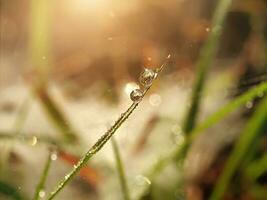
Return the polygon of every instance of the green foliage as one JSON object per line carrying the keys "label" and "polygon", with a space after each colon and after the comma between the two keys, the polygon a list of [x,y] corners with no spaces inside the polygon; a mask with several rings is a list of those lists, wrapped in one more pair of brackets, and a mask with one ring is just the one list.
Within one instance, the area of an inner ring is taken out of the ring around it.
{"label": "green foliage", "polygon": [[130,195],[128,187],[127,182],[125,175],[124,167],[122,162],[121,157],[119,150],[119,148],[115,139],[111,138],[112,146],[116,163],[116,166],[118,174],[121,187],[124,199],[125,200],[130,200]]}
{"label": "green foliage", "polygon": [[267,97],[265,97],[260,104],[252,118],[249,121],[244,129],[242,134],[241,134],[239,139],[236,144],[234,149],[229,158],[224,169],[212,194],[210,198],[212,200],[216,200],[221,199],[231,180],[231,179],[238,168],[239,165],[253,143],[254,140],[261,131],[264,126],[266,125],[267,121]]}

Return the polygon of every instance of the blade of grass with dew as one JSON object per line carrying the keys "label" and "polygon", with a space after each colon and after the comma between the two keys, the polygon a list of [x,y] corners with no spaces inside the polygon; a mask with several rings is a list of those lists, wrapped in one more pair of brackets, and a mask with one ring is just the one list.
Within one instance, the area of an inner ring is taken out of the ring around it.
{"label": "blade of grass with dew", "polygon": [[51,158],[52,152],[50,149],[49,152],[43,171],[41,177],[37,186],[35,192],[33,200],[39,200],[41,197],[40,193],[42,192],[40,191],[43,191],[48,174],[51,164],[52,160]]}
{"label": "blade of grass with dew", "polygon": [[121,157],[119,150],[119,148],[115,139],[113,138],[111,138],[111,141],[113,150],[116,163],[116,166],[118,174],[121,187],[122,192],[124,199],[125,200],[130,200],[130,195],[127,183],[127,180],[126,180],[124,167],[122,162]]}
{"label": "blade of grass with dew", "polygon": [[[70,172],[66,174],[63,180],[61,180],[54,190],[51,192],[49,198],[48,196],[48,200],[52,200],[66,185],[69,181],[73,179],[74,177],[81,169],[87,162],[89,160],[105,145],[114,134],[133,112],[142,100],[150,88],[153,84],[150,85],[150,86],[146,88],[143,92],[142,98],[138,102],[134,101],[127,110],[123,113],[121,115],[110,128],[110,129],[105,132],[101,137],[87,152],[79,161],[73,168]],[[157,74],[161,72],[169,59],[170,59],[170,55],[169,54],[165,61],[156,71]],[[159,76],[155,76],[155,78],[153,79],[155,79]]]}
{"label": "blade of grass with dew", "polygon": [[260,131],[265,124],[266,126],[267,120],[267,97],[265,97],[260,104],[256,110],[254,115],[252,117],[248,122],[238,140],[224,168],[224,170],[220,176],[218,181],[211,195],[210,200],[216,200],[221,199],[230,182],[240,163],[252,144],[254,139]]}
{"label": "blade of grass with dew", "polygon": [[184,133],[187,135],[192,131],[195,125],[197,119],[197,115],[201,101],[201,95],[203,90],[206,77],[210,66],[216,52],[216,51],[221,33],[221,28],[226,17],[226,15],[231,4],[232,0],[220,0],[214,13],[211,31],[209,36],[202,49],[201,50],[199,58],[196,65],[197,73],[195,82],[192,93],[191,100],[191,105],[186,114],[184,123],[183,128]]}
{"label": "blade of grass with dew", "polygon": [[4,182],[0,181],[0,193],[4,195],[5,196],[9,197],[10,199],[19,200],[27,200],[27,198],[23,197],[20,193],[17,188],[15,188],[12,186]]}

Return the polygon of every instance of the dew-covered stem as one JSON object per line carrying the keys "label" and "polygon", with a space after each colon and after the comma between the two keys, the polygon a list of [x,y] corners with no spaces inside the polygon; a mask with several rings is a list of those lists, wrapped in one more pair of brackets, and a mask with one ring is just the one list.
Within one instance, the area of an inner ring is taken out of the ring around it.
{"label": "dew-covered stem", "polygon": [[119,148],[115,139],[113,138],[111,138],[112,146],[116,163],[116,166],[120,183],[122,192],[124,199],[125,200],[130,200],[130,195],[128,187],[126,178],[125,173],[124,167],[122,162],[121,157],[119,150]]}
{"label": "dew-covered stem", "polygon": [[[123,113],[120,116],[110,128],[101,137],[87,152],[79,161],[73,168],[70,172],[65,175],[64,179],[62,179],[56,187],[50,194],[50,195],[47,200],[52,200],[65,186],[67,183],[71,181],[74,177],[81,169],[87,162],[89,160],[105,145],[117,130],[125,121],[131,114],[136,108],[143,98],[149,89],[150,89],[151,85],[147,87],[146,87],[143,92],[143,96],[139,97],[142,98],[137,100],[137,101],[133,100],[133,102],[127,110]],[[163,68],[166,64],[166,62],[165,62],[159,69],[161,70],[159,71],[155,71],[159,73]],[[171,57],[170,56],[170,54],[166,59],[166,61]],[[157,75],[153,78],[156,79]]]}
{"label": "dew-covered stem", "polygon": [[33,200],[39,200],[41,196],[40,194],[43,189],[44,191],[45,182],[47,178],[49,170],[51,165],[52,159],[51,160],[52,151],[49,151],[49,152],[45,165],[43,169],[42,174],[40,178],[39,182],[36,188]]}

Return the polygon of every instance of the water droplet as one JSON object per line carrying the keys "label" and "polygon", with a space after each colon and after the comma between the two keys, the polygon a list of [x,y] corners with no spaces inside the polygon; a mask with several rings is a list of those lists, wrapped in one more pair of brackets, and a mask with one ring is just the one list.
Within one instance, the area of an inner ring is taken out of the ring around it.
{"label": "water droplet", "polygon": [[40,198],[44,198],[46,194],[44,190],[40,190],[39,195]]}
{"label": "water droplet", "polygon": [[65,178],[66,181],[70,176],[69,174],[66,175],[65,175],[64,179]]}
{"label": "water droplet", "polygon": [[107,39],[110,41],[114,40],[113,39],[113,37],[108,37]]}
{"label": "water droplet", "polygon": [[143,95],[143,91],[139,89],[136,89],[132,91],[130,95],[131,100],[135,102],[140,102],[142,99]]}
{"label": "water droplet", "polygon": [[136,184],[139,186],[144,186],[152,184],[151,183],[151,181],[146,177],[142,175],[137,175],[135,178]]}
{"label": "water droplet", "polygon": [[38,140],[36,136],[33,136],[31,139],[30,144],[31,146],[35,146],[37,144]]}
{"label": "water droplet", "polygon": [[130,95],[133,90],[139,88],[139,86],[134,82],[130,82],[126,84],[124,90],[124,91],[127,95],[128,97]]}
{"label": "water droplet", "polygon": [[57,153],[55,152],[53,152],[50,157],[51,160],[53,161],[57,160]]}
{"label": "water droplet", "polygon": [[206,32],[210,32],[210,28],[208,27],[204,30],[206,30]]}
{"label": "water droplet", "polygon": [[42,59],[45,60],[46,60],[46,56],[43,56]]}
{"label": "water droplet", "polygon": [[184,141],[184,137],[183,135],[181,126],[180,126],[176,124],[177,125],[173,125],[172,129],[171,127],[171,131],[172,133],[171,138],[174,142],[174,143],[178,145],[183,143]]}
{"label": "water droplet", "polygon": [[167,59],[170,59],[171,58],[171,54],[170,53],[167,57]]}
{"label": "water droplet", "polygon": [[265,95],[264,94],[263,92],[258,92],[258,97],[261,98]]}
{"label": "water droplet", "polygon": [[253,106],[253,102],[251,101],[247,101],[246,104],[246,108],[251,109]]}
{"label": "water droplet", "polygon": [[145,69],[143,73],[141,75],[139,79],[140,83],[145,87],[147,87],[151,86],[152,83],[156,76],[156,74],[153,70],[149,69]]}
{"label": "water droplet", "polygon": [[161,101],[161,96],[157,94],[151,94],[149,98],[149,103],[153,106],[159,106],[161,104],[162,100]]}

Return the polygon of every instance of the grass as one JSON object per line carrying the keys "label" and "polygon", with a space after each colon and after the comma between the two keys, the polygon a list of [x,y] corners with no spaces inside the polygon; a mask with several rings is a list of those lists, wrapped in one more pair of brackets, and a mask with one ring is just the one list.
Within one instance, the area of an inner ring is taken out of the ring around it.
{"label": "grass", "polygon": [[213,60],[218,46],[219,40],[221,33],[222,26],[229,8],[231,4],[232,0],[220,0],[214,13],[214,15],[210,34],[202,49],[201,50],[198,61],[196,65],[197,71],[196,78],[193,89],[190,102],[192,103],[188,110],[186,114],[183,129],[184,132],[187,136],[194,128],[197,120],[197,116],[201,102],[201,97],[208,72]]}
{"label": "grass", "polygon": [[[98,151],[102,149],[102,148],[109,140],[120,127],[123,124],[136,108],[139,104],[145,95],[148,91],[150,89],[151,85],[148,87],[144,88],[142,99],[139,101],[134,101],[126,111],[120,115],[120,116],[110,128],[110,129],[105,132],[102,136],[87,152],[79,161],[73,168],[70,172],[66,174],[64,178],[60,181],[53,191],[49,194],[48,200],[52,200],[64,187],[68,184],[81,169]],[[157,69],[156,70],[157,73],[160,73],[166,64],[170,57],[170,54],[166,59],[166,61]]]}
{"label": "grass", "polygon": [[38,184],[36,188],[35,194],[33,200],[39,200],[41,197],[40,193],[44,190],[45,184],[48,174],[51,164],[52,161],[51,156],[53,152],[51,151],[49,151],[49,153],[47,157],[47,158],[42,174]]}
{"label": "grass", "polygon": [[233,151],[230,156],[214,190],[210,198],[210,200],[215,200],[222,199],[223,196],[234,174],[237,170],[239,165],[253,143],[254,140],[260,132],[265,125],[266,127],[267,119],[267,97],[265,97],[260,104],[252,118],[249,121],[245,127],[242,134],[237,142]]}
{"label": "grass", "polygon": [[128,187],[127,182],[125,175],[125,172],[121,157],[119,150],[119,148],[115,139],[113,138],[111,138],[111,141],[113,150],[116,163],[116,166],[119,179],[123,196],[124,200],[131,200],[130,195]]}

